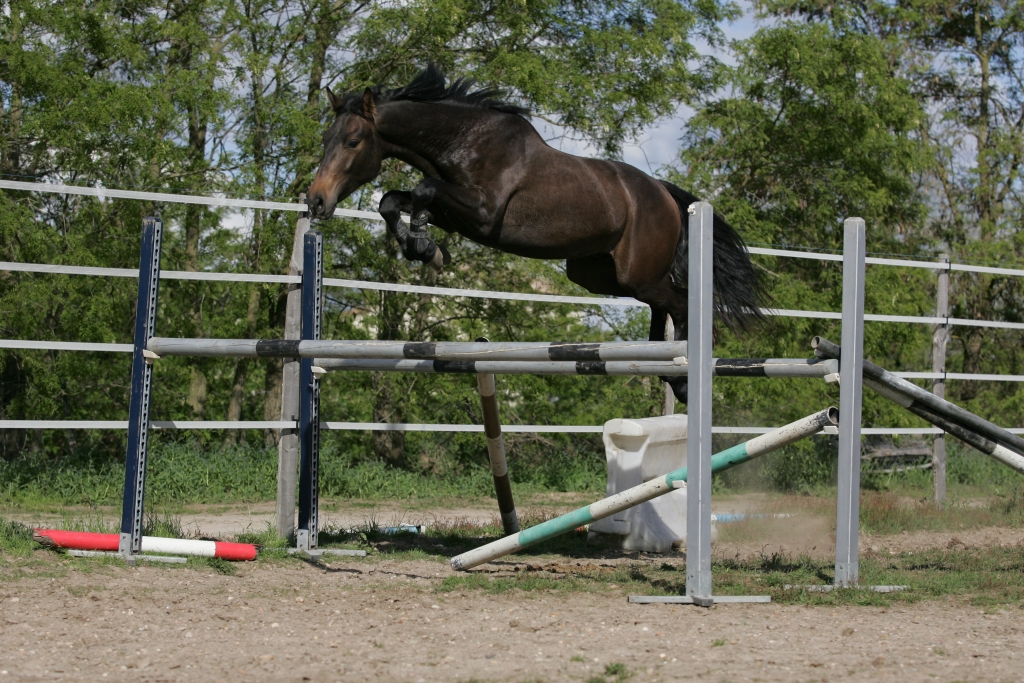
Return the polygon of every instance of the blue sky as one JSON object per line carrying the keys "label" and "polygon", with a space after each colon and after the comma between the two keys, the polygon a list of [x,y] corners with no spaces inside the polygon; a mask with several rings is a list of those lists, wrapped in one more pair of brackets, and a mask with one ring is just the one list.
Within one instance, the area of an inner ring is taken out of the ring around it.
{"label": "blue sky", "polygon": [[[661,120],[643,133],[639,140],[625,145],[623,151],[624,161],[648,173],[653,173],[663,166],[671,164],[675,161],[681,136],[692,110],[682,107],[675,116]],[[599,156],[598,150],[592,146],[580,141],[557,137],[559,132],[535,120],[536,125],[551,145],[570,153],[582,156]],[[749,2],[744,0],[738,3],[745,13],[741,18],[723,28],[728,41],[749,38],[760,25]],[[703,53],[710,53],[728,63],[733,63],[731,55],[723,51],[711,50],[707,45],[698,43],[697,47]]]}

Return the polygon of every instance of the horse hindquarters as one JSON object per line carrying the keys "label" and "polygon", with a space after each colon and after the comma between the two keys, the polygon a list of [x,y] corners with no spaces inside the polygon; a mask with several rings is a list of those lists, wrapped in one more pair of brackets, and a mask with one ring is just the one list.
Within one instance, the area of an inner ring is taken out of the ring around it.
{"label": "horse hindquarters", "polygon": [[[715,314],[733,331],[740,332],[766,321],[760,307],[770,299],[751,261],[742,238],[723,218],[716,213],[713,220],[713,282]],[[699,200],[695,196],[668,182],[661,181],[679,207],[682,220],[682,227],[670,272],[673,289],[685,294],[688,287],[688,207]]]}

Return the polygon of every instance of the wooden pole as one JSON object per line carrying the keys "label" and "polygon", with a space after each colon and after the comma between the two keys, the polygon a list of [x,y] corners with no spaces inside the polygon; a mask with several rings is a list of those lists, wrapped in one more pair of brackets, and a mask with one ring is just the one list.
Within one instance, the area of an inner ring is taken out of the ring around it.
{"label": "wooden pole", "polygon": [[[934,436],[932,462],[934,504],[941,509],[946,496],[946,447],[944,433]],[[933,338],[932,371],[945,374],[946,349],[949,337],[948,324],[936,324],[933,330]],[[949,313],[948,291],[949,287],[949,268],[938,271],[936,306],[936,317],[948,318]],[[933,394],[940,398],[944,398],[945,388],[945,377],[933,380]],[[941,261],[949,263],[949,254],[941,254]]]}
{"label": "wooden pole", "polygon": [[494,374],[478,374],[478,390],[481,401],[487,446],[499,511],[505,535],[515,534],[520,530],[511,486],[500,423],[496,394]]}
{"label": "wooden pole", "polygon": [[[279,450],[277,491],[276,524],[278,536],[289,540],[295,534],[295,516],[299,437],[297,428],[282,429],[278,446]],[[280,420],[285,421],[297,421],[299,417],[299,359],[290,357],[283,364],[281,411]],[[288,285],[284,339],[300,340],[301,326],[301,284],[296,283]],[[288,275],[299,275],[302,267],[304,237],[310,226],[309,213],[301,212],[297,220]],[[305,203],[305,193],[299,197],[300,203]]]}

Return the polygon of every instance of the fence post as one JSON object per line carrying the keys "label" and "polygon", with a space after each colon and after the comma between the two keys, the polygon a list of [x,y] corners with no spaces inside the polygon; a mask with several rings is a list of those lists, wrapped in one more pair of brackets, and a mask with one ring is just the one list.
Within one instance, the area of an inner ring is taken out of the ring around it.
{"label": "fence post", "polygon": [[866,231],[864,219],[850,218],[844,222],[842,313],[842,352],[840,362],[840,397],[835,585],[843,587],[857,585],[859,579],[858,546],[863,374],[863,346],[865,257]]}
{"label": "fence post", "polygon": [[[300,362],[299,379],[300,398],[299,421],[300,454],[298,527],[296,533],[296,548],[307,551],[318,547],[319,452],[320,443],[319,380],[313,372],[314,358],[301,358]],[[304,237],[302,288],[302,322],[301,339],[317,341],[321,339],[322,308],[323,238],[319,231],[311,230]]]}
{"label": "fence post", "polygon": [[[664,381],[663,386],[664,396],[663,415],[671,415],[675,414],[675,396],[670,384]],[[675,341],[675,326],[670,314],[666,316],[665,341]]]}
{"label": "fence post", "polygon": [[[298,457],[298,429],[282,429],[278,445],[278,466],[276,524],[278,536],[290,540],[295,531],[296,494]],[[281,409],[280,420],[297,422],[299,417],[299,363],[297,359],[285,359],[283,366]],[[301,284],[291,282],[288,286],[284,339],[295,340],[300,339],[301,319]],[[310,226],[309,213],[300,211],[293,240],[293,248],[288,271],[288,275],[300,275],[302,268],[303,239]],[[300,202],[305,204],[305,194],[301,194]]]}
{"label": "fence post", "polygon": [[145,355],[149,339],[154,336],[159,286],[162,222],[159,218],[148,217],[143,220],[142,240],[135,327],[125,474],[121,523],[118,552],[127,559],[141,552],[144,496],[148,445],[152,375],[153,369]]}
{"label": "fence post", "polygon": [[693,598],[695,604],[709,606],[712,592],[711,559],[711,485],[712,423],[712,330],[713,208],[708,202],[696,202],[688,208],[689,252],[688,352],[688,451],[687,456],[688,478],[687,482],[686,595]]}
{"label": "fence post", "polygon": [[[933,332],[932,372],[942,373],[944,377],[933,380],[933,393],[940,398],[944,398],[945,390],[945,371],[946,352],[949,335],[948,317],[949,313],[948,295],[949,291],[949,254],[942,254],[940,259],[948,265],[938,272],[936,303],[936,317],[946,318],[946,322],[935,325]],[[946,496],[946,444],[943,432],[934,437],[932,461],[934,504],[941,509]]]}

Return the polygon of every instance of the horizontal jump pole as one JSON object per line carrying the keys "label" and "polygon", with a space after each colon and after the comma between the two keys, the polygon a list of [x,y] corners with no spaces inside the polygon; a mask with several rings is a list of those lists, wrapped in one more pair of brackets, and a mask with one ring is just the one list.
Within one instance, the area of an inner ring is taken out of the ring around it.
{"label": "horizontal jump pole", "polygon": [[[452,558],[451,565],[454,570],[466,570],[558,536],[595,521],[669,493],[687,480],[687,468],[683,467],[627,490],[488,544]],[[822,431],[826,427],[838,425],[838,409],[831,407],[711,456],[711,473],[718,473]]]}
{"label": "horizontal jump pole", "polygon": [[[430,360],[406,360],[317,358],[316,364],[328,371],[373,371],[439,374],[505,374],[558,375],[659,376],[687,376],[688,364],[668,361],[456,361]],[[717,376],[762,377],[820,377],[837,372],[837,363],[820,359],[763,359],[712,359],[712,373]]]}
{"label": "horizontal jump pole", "polygon": [[934,413],[907,396],[896,391],[885,385],[865,377],[864,384],[880,395],[905,408],[910,412],[920,417],[986,455],[987,455],[1019,472],[1024,474],[1024,457],[1001,445],[946,419],[942,416]]}
{"label": "horizontal jump pole", "polygon": [[[209,557],[235,561],[249,561],[257,559],[257,548],[254,544],[143,536],[141,552],[150,552]],[[119,535],[110,533],[80,532],[46,529],[33,529],[33,539],[43,545],[71,550],[109,552],[118,552]]]}
{"label": "horizontal jump pole", "polygon": [[615,342],[593,343],[557,342],[412,342],[365,340],[271,340],[164,338],[154,337],[149,340],[147,350],[160,356],[225,357],[330,358],[400,360],[481,361],[485,360],[504,361],[670,361],[686,355],[687,342]]}
{"label": "horizontal jump pole", "polygon": [[[1024,456],[1024,439],[974,414],[919,387],[864,359],[863,372],[864,380],[872,380],[872,389],[880,385],[902,396],[904,400],[896,400],[897,403],[934,424],[939,425],[921,413],[936,416],[1007,448],[1019,455]],[[839,360],[842,347],[822,337],[814,337],[811,344],[817,356]]]}

